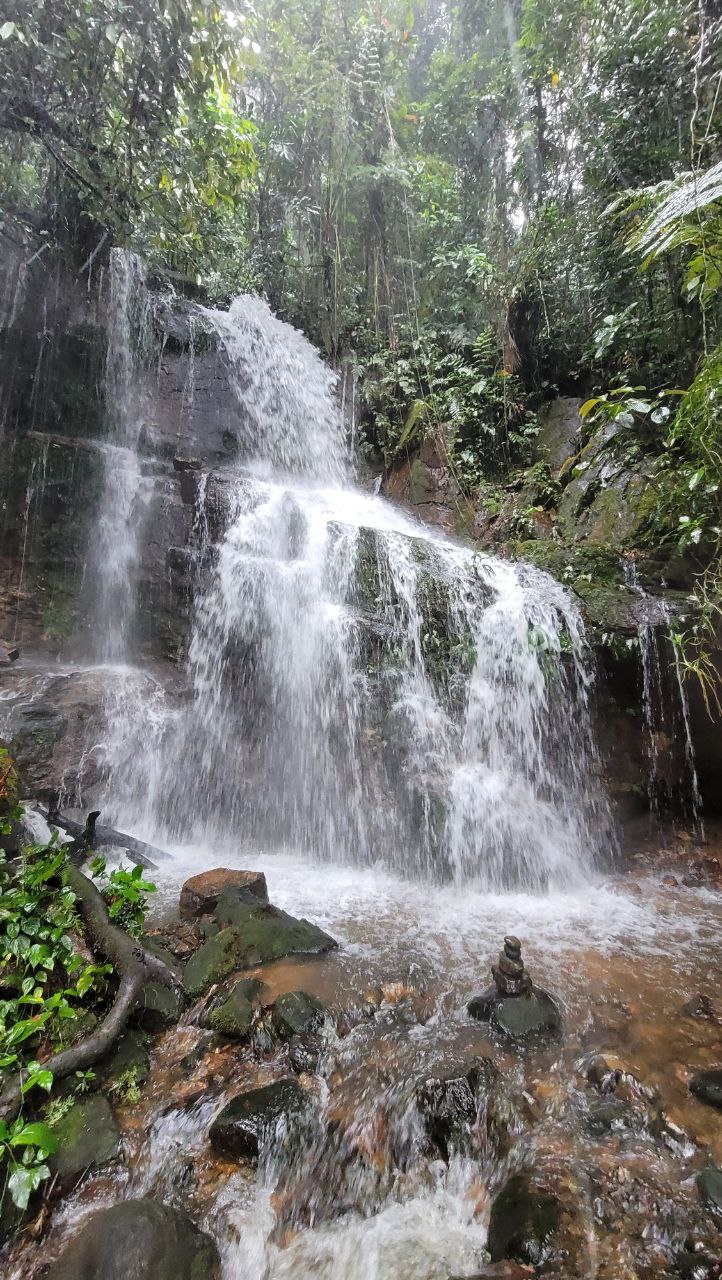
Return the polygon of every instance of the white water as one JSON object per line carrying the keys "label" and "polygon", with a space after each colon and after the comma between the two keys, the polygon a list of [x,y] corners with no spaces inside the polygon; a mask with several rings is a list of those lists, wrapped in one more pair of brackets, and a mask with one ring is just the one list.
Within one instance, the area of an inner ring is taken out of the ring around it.
{"label": "white water", "polygon": [[143,476],[137,449],[144,409],[141,372],[149,341],[150,310],[144,263],[134,254],[114,248],[110,256],[106,390],[107,440],[99,444],[102,453],[104,482],[94,533],[89,550],[87,573],[92,615],[91,650],[100,661],[116,662],[127,658],[136,603],[135,574],[139,559],[145,505],[150,495],[150,486]]}
{"label": "white water", "polygon": [[[302,335],[277,320],[260,300],[242,297],[226,312],[201,313],[220,338],[246,430],[240,444],[241,463],[226,477],[230,512],[208,585],[197,594],[189,660],[194,698],[182,709],[163,713],[154,700],[145,714],[131,682],[112,707],[113,817],[161,842],[184,840],[214,846],[234,837],[334,862],[385,863],[405,874],[470,882],[489,889],[559,887],[582,882],[609,851],[611,824],[594,775],[582,628],[577,610],[558,583],[537,570],[478,554],[421,525],[387,502],[354,487],[331,373]],[[192,537],[202,540],[209,526],[197,508]],[[128,644],[126,623],[114,635]]]}

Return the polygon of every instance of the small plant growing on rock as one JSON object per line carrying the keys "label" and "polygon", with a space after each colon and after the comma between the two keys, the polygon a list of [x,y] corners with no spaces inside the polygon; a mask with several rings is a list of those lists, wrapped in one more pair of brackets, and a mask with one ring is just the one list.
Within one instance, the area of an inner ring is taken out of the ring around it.
{"label": "small plant growing on rock", "polygon": [[108,873],[105,858],[99,855],[91,862],[91,874],[101,882],[102,892],[108,904],[108,912],[111,919],[134,937],[140,937],[143,931],[147,907],[146,898],[147,894],[156,892],[156,886],[151,882],[143,879],[143,868],[137,865],[131,870],[117,868]]}

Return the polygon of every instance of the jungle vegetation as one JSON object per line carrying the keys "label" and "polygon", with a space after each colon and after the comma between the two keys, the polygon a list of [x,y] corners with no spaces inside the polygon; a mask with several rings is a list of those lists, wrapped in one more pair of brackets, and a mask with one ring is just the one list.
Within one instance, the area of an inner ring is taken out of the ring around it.
{"label": "jungle vegetation", "polygon": [[623,429],[630,450],[660,457],[665,489],[648,536],[694,554],[716,600],[722,463],[720,287],[722,276],[722,17],[716,0],[259,0],[41,0],[2,0],[0,7],[0,231],[33,255],[62,252],[89,276],[110,242],[132,245],[180,286],[189,281],[218,303],[245,289],[262,293],[283,317],[303,328],[330,359],[355,363],[365,407],[361,441],[374,460],[387,465],[430,432],[443,430],[457,474],[468,491],[527,462],[538,402],[560,391],[583,396],[589,426],[607,419]]}

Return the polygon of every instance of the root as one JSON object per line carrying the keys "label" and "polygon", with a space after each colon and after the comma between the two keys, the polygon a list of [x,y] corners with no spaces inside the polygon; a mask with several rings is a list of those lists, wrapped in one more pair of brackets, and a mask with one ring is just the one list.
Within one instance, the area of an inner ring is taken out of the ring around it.
{"label": "root", "polygon": [[[179,979],[164,962],[150,952],[138,941],[110,921],[106,904],[97,887],[76,867],[68,866],[67,883],[76,896],[78,908],[94,950],[111,962],[120,982],[114,1001],[107,1015],[96,1029],[78,1043],[57,1053],[42,1064],[57,1079],[91,1066],[108,1052],[123,1030],[143,988],[151,980],[177,990],[182,989]],[[6,1121],[18,1114],[22,1103],[21,1080],[18,1076],[0,1093],[0,1118]]]}

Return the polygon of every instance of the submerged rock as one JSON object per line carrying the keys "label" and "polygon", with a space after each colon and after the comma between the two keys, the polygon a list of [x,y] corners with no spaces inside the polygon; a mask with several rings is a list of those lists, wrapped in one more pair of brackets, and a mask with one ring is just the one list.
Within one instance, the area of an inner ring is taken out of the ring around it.
{"label": "submerged rock", "polygon": [[241,890],[263,903],[268,903],[268,897],[265,874],[258,872],[217,868],[193,876],[184,883],[181,890],[179,907],[181,917],[187,919],[213,913],[221,896],[229,889]]}
{"label": "submerged rock", "polygon": [[61,1186],[70,1184],[87,1172],[98,1169],[115,1158],[120,1151],[120,1135],[109,1101],[101,1094],[95,1094],[74,1103],[70,1110],[52,1127],[59,1144],[58,1149],[48,1162],[52,1178],[56,1177]]}
{"label": "submerged rock", "polygon": [[227,999],[211,1011],[209,1021],[212,1029],[224,1035],[236,1038],[246,1038],[252,1030],[255,1013],[262,1003],[263,997],[268,990],[265,984],[257,979],[240,979],[233,987]]}
{"label": "submerged rock", "polygon": [[68,1246],[47,1274],[47,1280],[216,1280],[220,1273],[220,1263],[215,1245],[209,1236],[198,1230],[186,1215],[149,1197],[122,1202],[95,1214]]}
{"label": "submerged rock", "polygon": [[[213,983],[221,980],[234,971],[246,969],[293,954],[318,954],[336,947],[336,941],[318,927],[303,919],[299,920],[270,905],[253,906],[235,901],[234,905],[219,903],[219,908],[223,905],[224,921],[218,933],[207,940],[189,960],[185,968],[184,985],[189,995],[198,995]],[[232,911],[234,923],[226,925],[225,920]]]}
{"label": "submerged rock", "polygon": [[540,1036],[554,1036],[560,1034],[562,1027],[561,1014],[551,995],[541,988],[534,987],[521,958],[521,945],[517,937],[507,936],[498,964],[492,968],[495,985],[469,1002],[467,1008],[470,1015],[480,1021],[489,1022],[493,1029],[509,1039],[520,1042]]}
{"label": "submerged rock", "polygon": [[300,990],[286,993],[278,997],[273,1007],[272,1024],[277,1034],[284,1039],[317,1031],[322,1025],[327,1015],[327,1011],[322,1003],[313,996]]}
{"label": "submerged rock", "polygon": [[307,1096],[293,1077],[238,1095],[223,1108],[210,1127],[209,1138],[214,1148],[223,1154],[235,1157],[257,1157],[264,1141],[272,1138],[282,1126],[289,1127],[292,1122],[302,1116],[307,1107]]}
{"label": "submerged rock", "polygon": [[718,1067],[702,1071],[693,1076],[689,1083],[689,1089],[698,1099],[722,1111],[722,1068]]}

